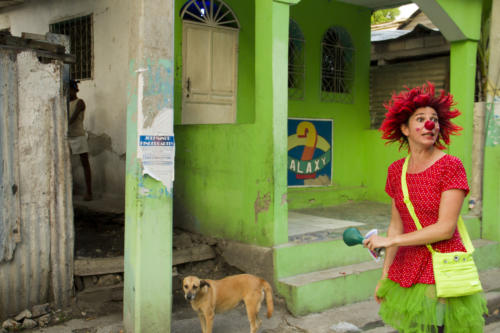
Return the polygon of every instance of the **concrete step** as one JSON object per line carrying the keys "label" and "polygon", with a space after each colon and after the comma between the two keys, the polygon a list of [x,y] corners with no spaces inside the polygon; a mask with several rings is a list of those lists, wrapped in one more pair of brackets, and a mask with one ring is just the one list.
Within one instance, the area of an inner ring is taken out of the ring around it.
{"label": "concrete step", "polygon": [[274,258],[275,270],[278,274],[277,279],[327,269],[333,267],[339,267],[361,263],[372,260],[367,249],[362,247],[361,245],[349,247],[340,239],[306,243],[288,243],[274,247]]}
{"label": "concrete step", "polygon": [[[486,287],[484,295],[487,301],[487,305],[490,313],[486,316],[484,332],[500,332],[500,316],[497,312],[500,306],[500,292],[492,291],[486,292]],[[385,324],[381,319],[377,321],[371,322],[359,328],[366,333],[398,333],[395,329]],[[491,270],[481,273],[481,279],[487,279],[493,275],[500,276],[500,270],[496,269],[497,270]],[[500,281],[497,280],[496,287],[500,287]],[[379,306],[373,305],[377,308]],[[369,327],[373,326],[373,328]]]}
{"label": "concrete step", "polygon": [[277,284],[277,288],[281,295],[286,299],[287,307],[292,314],[297,315],[304,315],[308,313],[319,312],[330,308],[353,303],[368,299],[372,295],[377,282],[381,275],[382,268],[382,264],[371,261],[352,265],[333,268],[279,279]]}
{"label": "concrete step", "polygon": [[[312,313],[302,316],[291,316],[287,317],[287,322],[294,327],[299,328],[297,331],[305,332],[324,333],[333,333],[338,331],[332,329],[340,323],[346,322],[354,325],[364,332],[377,333],[396,333],[395,329],[384,324],[378,314],[379,310],[379,306],[372,297],[368,300],[347,305],[328,309],[319,313]],[[500,268],[496,268],[480,272],[480,276],[490,312],[486,319],[486,326],[484,332],[499,332],[500,314],[495,314],[495,310],[499,308],[500,300]]]}
{"label": "concrete step", "polygon": [[486,270],[491,268],[500,267],[500,243],[493,241],[481,239],[477,239],[472,241],[474,248],[475,246],[474,259],[479,271]]}
{"label": "concrete step", "polygon": [[[381,276],[382,262],[377,263],[372,260],[360,263],[321,270],[279,278],[276,286],[279,293],[285,298],[289,311],[296,315],[304,315],[310,313],[323,311],[327,309],[366,300],[372,297],[377,282]],[[497,242],[482,240],[473,241],[476,250],[474,256],[479,270],[481,271],[500,266],[500,247]],[[297,260],[294,266],[299,266],[303,263]],[[304,265],[311,265],[308,261]]]}

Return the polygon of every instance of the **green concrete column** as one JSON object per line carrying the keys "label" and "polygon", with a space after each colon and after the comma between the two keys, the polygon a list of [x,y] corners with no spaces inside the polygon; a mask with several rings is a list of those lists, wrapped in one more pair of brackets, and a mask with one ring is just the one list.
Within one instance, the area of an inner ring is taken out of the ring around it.
{"label": "green concrete column", "polygon": [[456,123],[464,128],[460,135],[451,137],[450,153],[460,158],[469,174],[471,169],[472,159],[471,160],[472,152],[473,122],[474,98],[475,88],[477,41],[465,40],[467,41],[457,41],[451,43],[450,56],[450,91],[457,103],[457,108],[461,111],[462,115],[456,119]]}
{"label": "green concrete column", "polygon": [[255,67],[256,123],[262,122],[268,133],[272,133],[273,151],[273,178],[274,188],[272,192],[272,207],[268,210],[274,213],[273,244],[288,242],[288,209],[286,196],[287,192],[287,172],[286,168],[287,154],[287,128],[288,106],[288,45],[289,5],[298,3],[298,0],[255,0]]}
{"label": "green concrete column", "polygon": [[474,105],[477,47],[480,34],[481,22],[482,0],[457,1],[453,0],[414,0],[425,13],[432,20],[451,44],[450,53],[450,91],[458,104],[457,108],[463,113],[455,122],[464,128],[460,135],[451,138],[452,142],[449,153],[461,158],[470,178],[472,165],[472,149]]}
{"label": "green concrete column", "polygon": [[[483,238],[498,241],[500,242],[500,179],[499,175],[500,157],[500,109],[500,103],[492,103],[487,105],[487,117],[489,120],[486,125],[487,135],[484,153],[483,195],[482,237]],[[497,118],[495,120],[495,113]]]}
{"label": "green concrete column", "polygon": [[484,155],[483,196],[483,238],[500,241],[500,179],[499,175],[500,157],[500,93],[497,89],[500,81],[500,0],[492,0],[490,37],[489,46],[490,49],[488,74],[489,86],[487,105],[486,108],[486,135]]}
{"label": "green concrete column", "polygon": [[[129,66],[127,120],[126,189],[125,234],[124,326],[126,332],[145,333],[170,332],[171,319],[172,275],[172,204],[173,164],[171,160],[173,153],[167,148],[159,148],[156,144],[167,138],[173,139],[173,12],[173,0],[130,0]],[[153,143],[153,147],[139,144],[140,142]],[[159,153],[171,152],[164,156]],[[155,162],[152,157],[159,158]]]}

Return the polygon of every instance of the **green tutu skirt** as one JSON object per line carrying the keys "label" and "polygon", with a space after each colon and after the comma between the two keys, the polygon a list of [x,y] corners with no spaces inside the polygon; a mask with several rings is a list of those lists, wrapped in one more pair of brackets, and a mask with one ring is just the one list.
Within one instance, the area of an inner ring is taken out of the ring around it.
{"label": "green tutu skirt", "polygon": [[388,279],[383,279],[377,292],[378,297],[383,298],[379,313],[382,319],[401,333],[436,333],[439,326],[444,326],[444,333],[482,333],[484,324],[483,314],[487,313],[486,301],[481,293],[467,296],[448,298],[437,298],[435,285],[417,284],[409,288],[402,287],[397,283]]}

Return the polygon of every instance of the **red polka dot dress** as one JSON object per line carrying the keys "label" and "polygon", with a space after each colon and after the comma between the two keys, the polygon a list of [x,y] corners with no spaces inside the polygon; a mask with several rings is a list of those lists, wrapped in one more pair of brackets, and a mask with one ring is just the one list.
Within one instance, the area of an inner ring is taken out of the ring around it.
{"label": "red polka dot dress", "polygon": [[[484,319],[483,315],[487,312],[486,301],[481,293],[465,296],[442,299],[437,299],[432,263],[432,255],[425,245],[420,246],[400,246],[389,269],[388,278],[380,281],[378,285],[377,295],[381,300],[379,314],[384,322],[394,327],[401,333],[436,333],[438,327],[444,327],[444,333],[483,333]],[[437,222],[439,215],[439,210],[442,192],[452,189],[461,189],[467,194],[469,190],[465,171],[461,161],[457,158],[449,155],[445,155],[431,166],[422,172],[413,174],[407,173],[406,177],[410,199],[421,224],[424,228]],[[397,209],[402,219],[404,234],[418,230],[403,200],[401,184],[401,177],[404,158],[395,162],[389,167],[386,187],[386,191],[394,200]],[[466,251],[457,229],[450,239],[432,244],[435,250],[442,252]]]}
{"label": "red polka dot dress", "polygon": [[[439,215],[439,208],[442,192],[452,189],[460,189],[465,191],[467,196],[469,189],[465,170],[459,158],[449,155],[445,155],[424,171],[415,174],[407,173],[407,183],[410,199],[421,224],[423,228],[437,222]],[[420,246],[405,246],[399,248],[389,271],[388,278],[404,287],[410,287],[416,283],[435,284],[431,254],[425,245]],[[404,158],[395,162],[389,167],[386,187],[386,191],[393,199],[403,222],[404,234],[418,230],[403,200],[403,195],[401,185],[401,177]],[[457,228],[451,239],[434,243],[433,248],[440,252],[466,251],[461,239]]]}

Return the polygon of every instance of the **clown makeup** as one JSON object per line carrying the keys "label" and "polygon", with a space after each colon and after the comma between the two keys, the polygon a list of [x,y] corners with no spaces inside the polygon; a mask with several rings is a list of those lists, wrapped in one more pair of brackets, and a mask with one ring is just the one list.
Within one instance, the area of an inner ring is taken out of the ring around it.
{"label": "clown makeup", "polygon": [[432,107],[423,107],[417,109],[409,118],[406,124],[401,125],[401,131],[408,139],[409,145],[424,145],[422,146],[434,145],[439,135],[439,124],[437,112]]}

